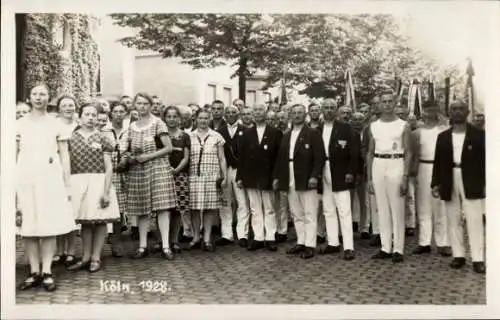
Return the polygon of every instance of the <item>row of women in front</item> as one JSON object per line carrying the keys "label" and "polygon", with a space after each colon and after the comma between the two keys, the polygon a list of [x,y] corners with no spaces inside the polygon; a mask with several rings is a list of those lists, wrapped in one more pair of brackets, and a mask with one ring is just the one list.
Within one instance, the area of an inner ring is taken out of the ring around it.
{"label": "row of women in front", "polygon": [[[248,129],[238,122],[238,109],[227,107],[224,121],[215,117],[215,110],[223,107],[219,101],[212,111],[201,109],[196,112],[196,130],[181,130],[179,109],[167,106],[163,115],[164,121],[150,113],[153,102],[149,95],[140,93],[132,100],[140,119],[127,123],[127,107],[123,104],[112,105],[110,125],[98,131],[96,121],[101,110],[91,103],[78,107],[74,98],[62,95],[57,104],[62,114],[61,119],[46,115],[49,93],[47,86],[41,84],[30,91],[31,113],[17,121],[17,168],[16,207],[20,218],[19,233],[25,239],[26,253],[30,266],[30,275],[19,286],[24,290],[41,285],[50,292],[57,288],[51,270],[58,242],[74,250],[75,231],[81,224],[82,258],[65,260],[67,269],[95,272],[101,269],[101,257],[109,223],[115,223],[115,233],[119,233],[123,213],[135,220],[139,230],[139,245],[133,257],[139,259],[148,256],[147,237],[152,216],[156,218],[161,237],[161,253],[167,259],[173,259],[181,225],[190,226],[193,239],[188,247],[213,252],[212,226],[217,214],[221,217],[222,244],[232,243],[233,239],[231,206],[226,202],[234,192],[237,204],[237,234],[240,244],[254,250],[267,247],[271,251],[277,251],[276,240],[284,236],[279,231],[288,220],[282,214],[280,202],[288,202],[297,235],[297,243],[286,252],[306,259],[314,257],[317,238],[318,207],[321,199],[326,225],[328,243],[321,253],[340,252],[339,224],[345,260],[354,260],[350,190],[357,179],[362,155],[360,142],[348,124],[336,120],[336,101],[327,98],[322,105],[324,123],[316,130],[305,124],[306,108],[296,104],[290,109],[291,129],[284,132],[266,124],[266,106],[253,107],[254,124]],[[437,138],[435,170],[420,170],[432,178],[432,194],[446,202],[450,239],[454,258],[452,266],[461,268],[465,263],[461,217],[462,207],[467,220],[474,270],[484,272],[484,239],[476,234],[485,232],[475,217],[482,216],[484,188],[484,135],[463,123],[463,132],[453,130],[453,142],[443,134]],[[404,233],[404,196],[407,191],[411,154],[406,123],[395,116],[392,95],[383,95],[380,120],[371,123],[368,138],[366,179],[369,190],[375,193],[380,222],[381,251],[373,257],[379,259],[392,258],[395,263],[403,261]],[[451,108],[455,127],[465,112],[462,104]],[[63,120],[65,114],[77,109],[79,114],[78,124]],[[250,210],[254,240],[248,243],[249,216],[244,214],[245,207]],[[210,129],[211,113],[218,122],[217,131]],[[114,243],[113,255],[121,256],[119,241]],[[422,181],[429,189],[426,195],[430,197],[431,178]],[[457,151],[461,132],[463,150]],[[421,159],[420,164],[428,164],[430,160]]]}

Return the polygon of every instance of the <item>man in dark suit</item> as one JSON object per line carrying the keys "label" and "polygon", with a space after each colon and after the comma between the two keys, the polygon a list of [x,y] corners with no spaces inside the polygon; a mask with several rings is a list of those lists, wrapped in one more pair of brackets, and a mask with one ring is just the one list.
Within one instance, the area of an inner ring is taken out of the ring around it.
{"label": "man in dark suit", "polygon": [[273,174],[273,189],[278,190],[288,191],[288,199],[297,235],[297,244],[286,252],[290,254],[300,254],[300,258],[307,259],[314,257],[316,245],[318,202],[318,190],[323,173],[323,169],[326,158],[321,136],[318,130],[312,129],[305,125],[306,109],[304,105],[296,104],[290,110],[293,123],[293,128],[283,136]]}
{"label": "man in dark suit", "polygon": [[467,117],[469,113],[467,103],[458,100],[450,105],[451,128],[439,134],[437,139],[431,185],[433,196],[444,199],[447,213],[449,237],[452,249],[453,260],[450,266],[457,269],[465,266],[465,252],[463,241],[462,211],[464,212],[466,221],[471,254],[474,272],[485,273],[484,248],[483,202],[485,198],[485,132],[467,123]]}
{"label": "man in dark suit", "polygon": [[256,105],[253,109],[253,113],[255,125],[245,131],[239,145],[239,157],[237,174],[236,179],[240,189],[245,189],[248,195],[252,220],[252,228],[254,235],[254,240],[247,249],[251,251],[260,249],[266,246],[271,251],[276,251],[277,247],[275,243],[276,223],[276,218],[275,211],[273,207],[273,198],[272,175],[279,149],[282,135],[280,131],[266,124],[266,107],[263,105]]}
{"label": "man in dark suit", "polygon": [[216,100],[212,103],[211,108],[212,116],[212,120],[209,125],[210,128],[216,131],[217,131],[222,128],[226,125],[226,121],[224,119],[224,111],[225,111],[223,102],[219,100]]}
{"label": "man in dark suit", "polygon": [[353,219],[358,216],[359,222],[359,230],[361,234],[361,239],[370,239],[369,233],[371,218],[367,204],[367,196],[365,179],[366,177],[366,168],[362,144],[362,133],[365,121],[365,115],[360,112],[355,112],[352,117],[351,122],[351,126],[354,132],[356,139],[358,151],[358,169],[356,173],[354,188],[351,192],[351,207],[353,211]]}
{"label": "man in dark suit", "polygon": [[220,210],[221,224],[222,225],[221,232],[222,237],[217,241],[216,245],[226,245],[233,242],[233,203],[236,208],[237,225],[236,230],[240,245],[246,247],[247,243],[249,227],[249,211],[247,203],[245,191],[237,187],[236,181],[236,177],[238,157],[238,145],[243,135],[245,128],[237,122],[239,113],[236,107],[232,106],[228,106],[225,110],[225,115],[227,123],[217,131],[225,138],[224,152],[228,168],[228,181],[226,189],[224,191],[227,204]]}
{"label": "man in dark suit", "polygon": [[340,252],[339,233],[339,219],[342,233],[344,256],[345,261],[354,259],[353,235],[353,231],[350,190],[354,181],[355,175],[358,169],[359,145],[355,140],[354,134],[349,124],[335,120],[337,105],[336,101],[332,99],[326,99],[322,105],[322,109],[324,118],[324,122],[320,129],[326,154],[326,161],[323,172],[322,187],[323,194],[322,199],[323,207],[323,211],[325,218],[328,241],[328,245],[320,250],[320,253],[327,254]]}

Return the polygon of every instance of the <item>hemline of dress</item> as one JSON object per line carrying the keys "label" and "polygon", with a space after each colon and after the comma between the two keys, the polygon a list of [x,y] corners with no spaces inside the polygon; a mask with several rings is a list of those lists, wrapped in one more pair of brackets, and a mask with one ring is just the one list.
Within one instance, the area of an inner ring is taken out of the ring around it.
{"label": "hemline of dress", "polygon": [[120,218],[110,218],[108,219],[79,219],[75,220],[75,223],[78,224],[105,224],[109,223],[120,222]]}

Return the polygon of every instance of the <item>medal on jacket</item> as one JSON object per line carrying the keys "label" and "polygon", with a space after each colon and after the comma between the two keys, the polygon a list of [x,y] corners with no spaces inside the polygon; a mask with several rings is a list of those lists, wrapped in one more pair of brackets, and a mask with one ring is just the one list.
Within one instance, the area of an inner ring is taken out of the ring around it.
{"label": "medal on jacket", "polygon": [[266,144],[263,146],[264,150],[267,150],[268,148],[267,144]]}

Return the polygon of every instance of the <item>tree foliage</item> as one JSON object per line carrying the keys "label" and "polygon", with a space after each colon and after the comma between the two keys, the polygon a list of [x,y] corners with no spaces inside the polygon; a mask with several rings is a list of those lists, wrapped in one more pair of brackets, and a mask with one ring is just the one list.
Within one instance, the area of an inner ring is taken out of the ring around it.
{"label": "tree foliage", "polygon": [[244,100],[246,78],[261,70],[267,73],[266,87],[276,85],[285,77],[287,87],[305,86],[303,92],[312,97],[335,96],[344,93],[344,72],[349,68],[353,74],[357,96],[368,101],[379,89],[389,86],[394,87],[396,76],[408,80],[415,78],[425,79],[441,71],[433,61],[408,45],[408,41],[399,31],[398,24],[391,15],[378,15],[274,14],[269,15],[255,14],[111,14],[117,25],[137,29],[137,35],[120,39],[124,45],[142,50],[152,50],[161,53],[165,58],[176,56],[194,68],[208,68],[224,65],[231,65],[235,71],[233,75],[239,77],[239,96]]}

